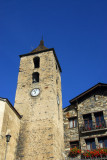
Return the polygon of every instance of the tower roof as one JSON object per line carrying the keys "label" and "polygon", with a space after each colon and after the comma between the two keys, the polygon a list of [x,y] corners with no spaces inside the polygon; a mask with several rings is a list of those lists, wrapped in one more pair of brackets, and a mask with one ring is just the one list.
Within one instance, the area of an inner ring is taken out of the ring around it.
{"label": "tower roof", "polygon": [[42,37],[42,41],[41,39],[39,46],[30,52],[33,53],[39,51],[41,51],[47,49],[48,49],[48,48],[44,46],[44,42]]}
{"label": "tower roof", "polygon": [[44,42],[42,37],[42,41],[41,39],[39,46],[30,52],[30,53],[20,55],[19,54],[20,58],[26,56],[34,55],[40,53],[51,51],[53,51],[54,56],[58,65],[60,72],[62,72],[58,59],[55,52],[54,48],[48,48],[44,46]]}

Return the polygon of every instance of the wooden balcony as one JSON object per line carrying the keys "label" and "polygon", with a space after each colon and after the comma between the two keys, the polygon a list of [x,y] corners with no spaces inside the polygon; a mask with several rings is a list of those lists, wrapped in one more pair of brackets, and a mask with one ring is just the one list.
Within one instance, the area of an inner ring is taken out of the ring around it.
{"label": "wooden balcony", "polygon": [[107,125],[105,121],[105,120],[97,122],[93,122],[91,121],[90,123],[84,124],[84,123],[83,121],[83,125],[80,126],[79,129],[81,133],[85,133],[98,131],[102,131],[107,129]]}

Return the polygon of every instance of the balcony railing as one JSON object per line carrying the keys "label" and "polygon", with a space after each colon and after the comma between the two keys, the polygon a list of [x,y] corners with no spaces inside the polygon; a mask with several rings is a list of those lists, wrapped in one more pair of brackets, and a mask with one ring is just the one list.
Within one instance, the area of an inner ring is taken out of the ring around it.
{"label": "balcony railing", "polygon": [[107,157],[102,157],[96,158],[98,157],[94,158],[96,157],[92,158],[83,158],[85,159],[79,158],[67,158],[64,160],[107,160]]}
{"label": "balcony railing", "polygon": [[86,123],[80,126],[80,129],[81,133],[84,132],[89,132],[94,130],[98,131],[96,130],[105,130],[103,129],[107,128],[107,125],[104,119],[103,121],[93,122],[92,121],[88,123]]}
{"label": "balcony railing", "polygon": [[67,160],[107,160],[107,148],[99,148],[91,150],[84,150],[78,149],[76,146],[75,148],[71,148],[69,154],[68,158],[67,156],[66,159]]}

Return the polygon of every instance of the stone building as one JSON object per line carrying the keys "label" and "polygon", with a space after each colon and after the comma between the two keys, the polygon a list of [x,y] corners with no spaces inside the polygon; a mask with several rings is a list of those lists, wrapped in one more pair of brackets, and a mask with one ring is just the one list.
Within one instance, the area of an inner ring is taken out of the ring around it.
{"label": "stone building", "polygon": [[65,148],[65,152],[67,157],[70,157],[70,148],[74,148],[75,146],[81,149],[83,153],[86,150],[91,150],[99,147],[102,148],[107,148],[107,84],[99,83],[98,84],[94,86],[88,90],[79,95],[71,100],[70,101],[70,105],[65,108],[64,109],[64,114],[63,112],[64,118],[64,130]]}
{"label": "stone building", "polygon": [[[77,146],[83,150],[96,148],[98,146],[103,147],[107,147],[107,88],[107,84],[100,83],[83,93],[71,100],[70,101],[70,105],[62,110],[62,103],[61,80],[61,68],[59,63],[54,49],[52,48],[49,49],[44,46],[44,42],[42,39],[39,46],[35,49],[27,54],[20,55],[20,63],[18,79],[16,92],[15,103],[13,107],[7,98],[0,98],[0,160],[65,160],[69,159],[70,148]],[[64,122],[64,128],[62,127]],[[65,136],[65,142],[63,141]]]}
{"label": "stone building", "polygon": [[[41,40],[40,45],[35,49],[28,54],[20,55],[20,63],[17,87],[14,108],[11,104],[7,99],[0,98],[0,160],[52,160],[50,159],[57,160],[64,160],[64,143],[63,122],[62,103],[61,80],[61,68],[59,63],[54,49],[52,48],[49,49],[44,46],[43,40]],[[6,136],[11,136],[10,141],[6,140]]]}

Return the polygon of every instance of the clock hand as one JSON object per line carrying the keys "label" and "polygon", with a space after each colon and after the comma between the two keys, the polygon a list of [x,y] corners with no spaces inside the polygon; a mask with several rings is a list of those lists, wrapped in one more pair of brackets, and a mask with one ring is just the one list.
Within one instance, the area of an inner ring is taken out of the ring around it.
{"label": "clock hand", "polygon": [[36,91],[34,90],[35,95],[36,93]]}

